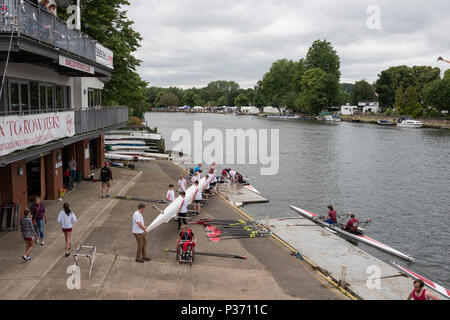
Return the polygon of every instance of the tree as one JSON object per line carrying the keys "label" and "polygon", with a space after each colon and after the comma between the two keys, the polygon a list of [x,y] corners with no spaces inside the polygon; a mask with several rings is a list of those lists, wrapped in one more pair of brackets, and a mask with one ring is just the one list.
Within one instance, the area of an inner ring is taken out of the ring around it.
{"label": "tree", "polygon": [[241,94],[235,98],[234,103],[235,105],[240,107],[244,106],[248,106],[249,102],[249,101],[248,97],[244,94]]}
{"label": "tree", "polygon": [[358,104],[358,102],[365,101],[374,101],[375,99],[375,92],[374,87],[364,80],[355,83],[351,97],[351,102],[354,106]]}
{"label": "tree", "polygon": [[439,112],[438,114],[440,115],[442,110],[450,110],[450,72],[446,72],[444,79],[438,79],[426,85],[424,89],[424,101],[427,106],[437,109]]}
{"label": "tree", "polygon": [[316,40],[309,49],[304,63],[307,69],[319,68],[325,72],[329,74],[334,74],[339,82],[341,74],[340,69],[340,59],[336,51],[331,44],[331,43],[325,40]]}
{"label": "tree", "polygon": [[301,87],[302,91],[299,99],[297,99],[296,104],[297,109],[305,110],[310,114],[317,114],[328,105],[329,101],[327,94],[326,88],[328,81],[328,74],[319,68],[314,68],[306,71],[301,80]]}
{"label": "tree", "polygon": [[283,59],[282,60],[278,60],[273,63],[269,71],[264,76],[261,83],[261,86],[263,94],[267,99],[270,104],[276,107],[281,106],[283,98],[289,95],[292,96],[291,92],[295,92],[295,81],[298,71],[296,63],[291,60]]}
{"label": "tree", "polygon": [[144,89],[147,83],[141,79],[135,69],[142,63],[132,55],[140,47],[141,35],[133,29],[133,22],[127,19],[127,11],[123,9],[130,4],[127,0],[83,0],[81,3],[81,31],[87,34],[114,52],[114,69],[111,74],[109,81],[105,83],[102,96],[104,103],[112,105],[128,105],[135,116],[141,117],[143,113],[148,107],[144,93]]}
{"label": "tree", "polygon": [[185,104],[190,106],[193,107],[195,106],[198,99],[198,95],[194,92],[192,90],[188,90],[184,92],[184,100]]}
{"label": "tree", "polygon": [[160,98],[157,106],[166,107],[173,107],[178,106],[179,103],[179,99],[178,98],[175,94],[171,93],[163,93],[163,94]]}

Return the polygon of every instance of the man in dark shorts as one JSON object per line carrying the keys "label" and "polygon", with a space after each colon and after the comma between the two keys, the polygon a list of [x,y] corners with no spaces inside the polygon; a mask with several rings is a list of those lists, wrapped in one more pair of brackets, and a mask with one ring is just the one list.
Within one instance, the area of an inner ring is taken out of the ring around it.
{"label": "man in dark shorts", "polygon": [[109,193],[111,185],[111,181],[113,180],[112,173],[109,167],[107,161],[102,169],[101,168],[100,175],[100,179],[102,183],[102,198],[104,198],[105,197],[105,193],[104,192],[106,187],[106,197],[111,197],[109,195]]}

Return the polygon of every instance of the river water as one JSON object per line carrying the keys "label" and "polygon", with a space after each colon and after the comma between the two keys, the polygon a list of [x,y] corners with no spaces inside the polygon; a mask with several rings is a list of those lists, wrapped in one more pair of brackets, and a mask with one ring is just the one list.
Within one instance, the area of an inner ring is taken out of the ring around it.
{"label": "river water", "polygon": [[[374,222],[366,227],[368,235],[416,258],[410,269],[450,288],[450,181],[450,131],[431,129],[405,129],[347,122],[331,123],[300,121],[282,121],[265,119],[254,116],[240,116],[211,114],[162,113],[146,113],[145,118],[149,126],[158,128],[166,140],[166,149],[172,149],[176,143],[170,140],[174,129],[187,128],[194,137],[194,121],[201,121],[203,129],[214,128],[221,130],[225,136],[225,129],[279,129],[279,172],[272,176],[260,176],[260,165],[242,165],[232,164],[218,165],[219,169],[230,166],[249,178],[251,184],[269,199],[269,203],[248,205],[243,209],[255,218],[297,216],[288,207],[294,205],[321,214],[327,214],[327,205],[332,204],[339,213],[355,212],[360,221],[372,218]],[[395,258],[376,249],[360,244],[361,248],[386,261]],[[205,147],[210,142],[204,142]]]}

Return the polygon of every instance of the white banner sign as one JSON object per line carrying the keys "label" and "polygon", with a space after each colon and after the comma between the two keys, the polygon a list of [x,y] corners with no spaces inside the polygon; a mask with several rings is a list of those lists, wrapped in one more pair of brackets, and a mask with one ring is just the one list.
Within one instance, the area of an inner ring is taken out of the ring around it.
{"label": "white banner sign", "polygon": [[109,68],[113,69],[113,53],[112,51],[97,43],[96,46],[96,62],[103,65],[108,67]]}
{"label": "white banner sign", "polygon": [[91,74],[94,74],[95,68],[92,66],[64,56],[59,56],[59,64],[62,66],[73,69]]}
{"label": "white banner sign", "polygon": [[32,146],[41,145],[45,144],[51,141],[75,135],[75,126],[74,111],[67,112],[47,113],[21,116],[4,116],[0,117],[0,156],[4,156],[17,150],[25,149]]}

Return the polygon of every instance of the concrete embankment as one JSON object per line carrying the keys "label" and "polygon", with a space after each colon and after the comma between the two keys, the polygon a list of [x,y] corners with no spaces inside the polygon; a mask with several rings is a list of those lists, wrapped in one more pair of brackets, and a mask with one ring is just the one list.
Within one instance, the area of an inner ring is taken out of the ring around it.
{"label": "concrete embankment", "polygon": [[[173,253],[164,252],[165,248],[174,249],[178,232],[176,222],[171,222],[163,225],[148,235],[150,261],[143,264],[135,262],[136,242],[131,232],[131,217],[139,202],[134,201],[100,198],[100,183],[82,182],[61,201],[45,201],[49,221],[46,227],[45,246],[37,245],[32,252],[33,259],[27,263],[21,260],[25,246],[19,231],[0,235],[0,299],[299,299],[347,299],[344,295],[316,272],[306,263],[290,255],[290,249],[271,237],[252,239],[234,239],[216,243],[210,242],[201,226],[193,224],[193,230],[198,238],[197,251],[228,253],[248,256],[247,260],[229,259],[204,256],[197,256],[192,266],[178,264]],[[154,161],[138,165],[141,171],[113,168],[114,181],[111,193],[151,199],[161,199],[170,183],[175,183],[180,174],[187,173],[169,161]],[[80,257],[81,277],[81,289],[71,289],[67,288],[68,269],[74,262],[72,257],[64,258],[64,242],[61,230],[55,219],[64,202],[68,202],[80,220],[74,225],[72,237],[72,249],[81,244],[97,246],[97,251],[92,276],[88,280],[89,268],[88,258]],[[220,197],[213,197],[201,212],[200,218],[238,219],[244,217]],[[145,224],[149,224],[159,213],[148,203],[144,216]]]}
{"label": "concrete embankment", "polygon": [[[394,116],[372,115],[355,115],[349,116],[341,115],[342,121],[354,122],[369,123],[377,124],[377,121],[384,120],[388,120],[392,122],[397,122],[398,116]],[[444,119],[429,119],[425,118],[423,119],[414,119],[423,122],[424,127],[428,128],[445,129],[450,130],[450,120]]]}

